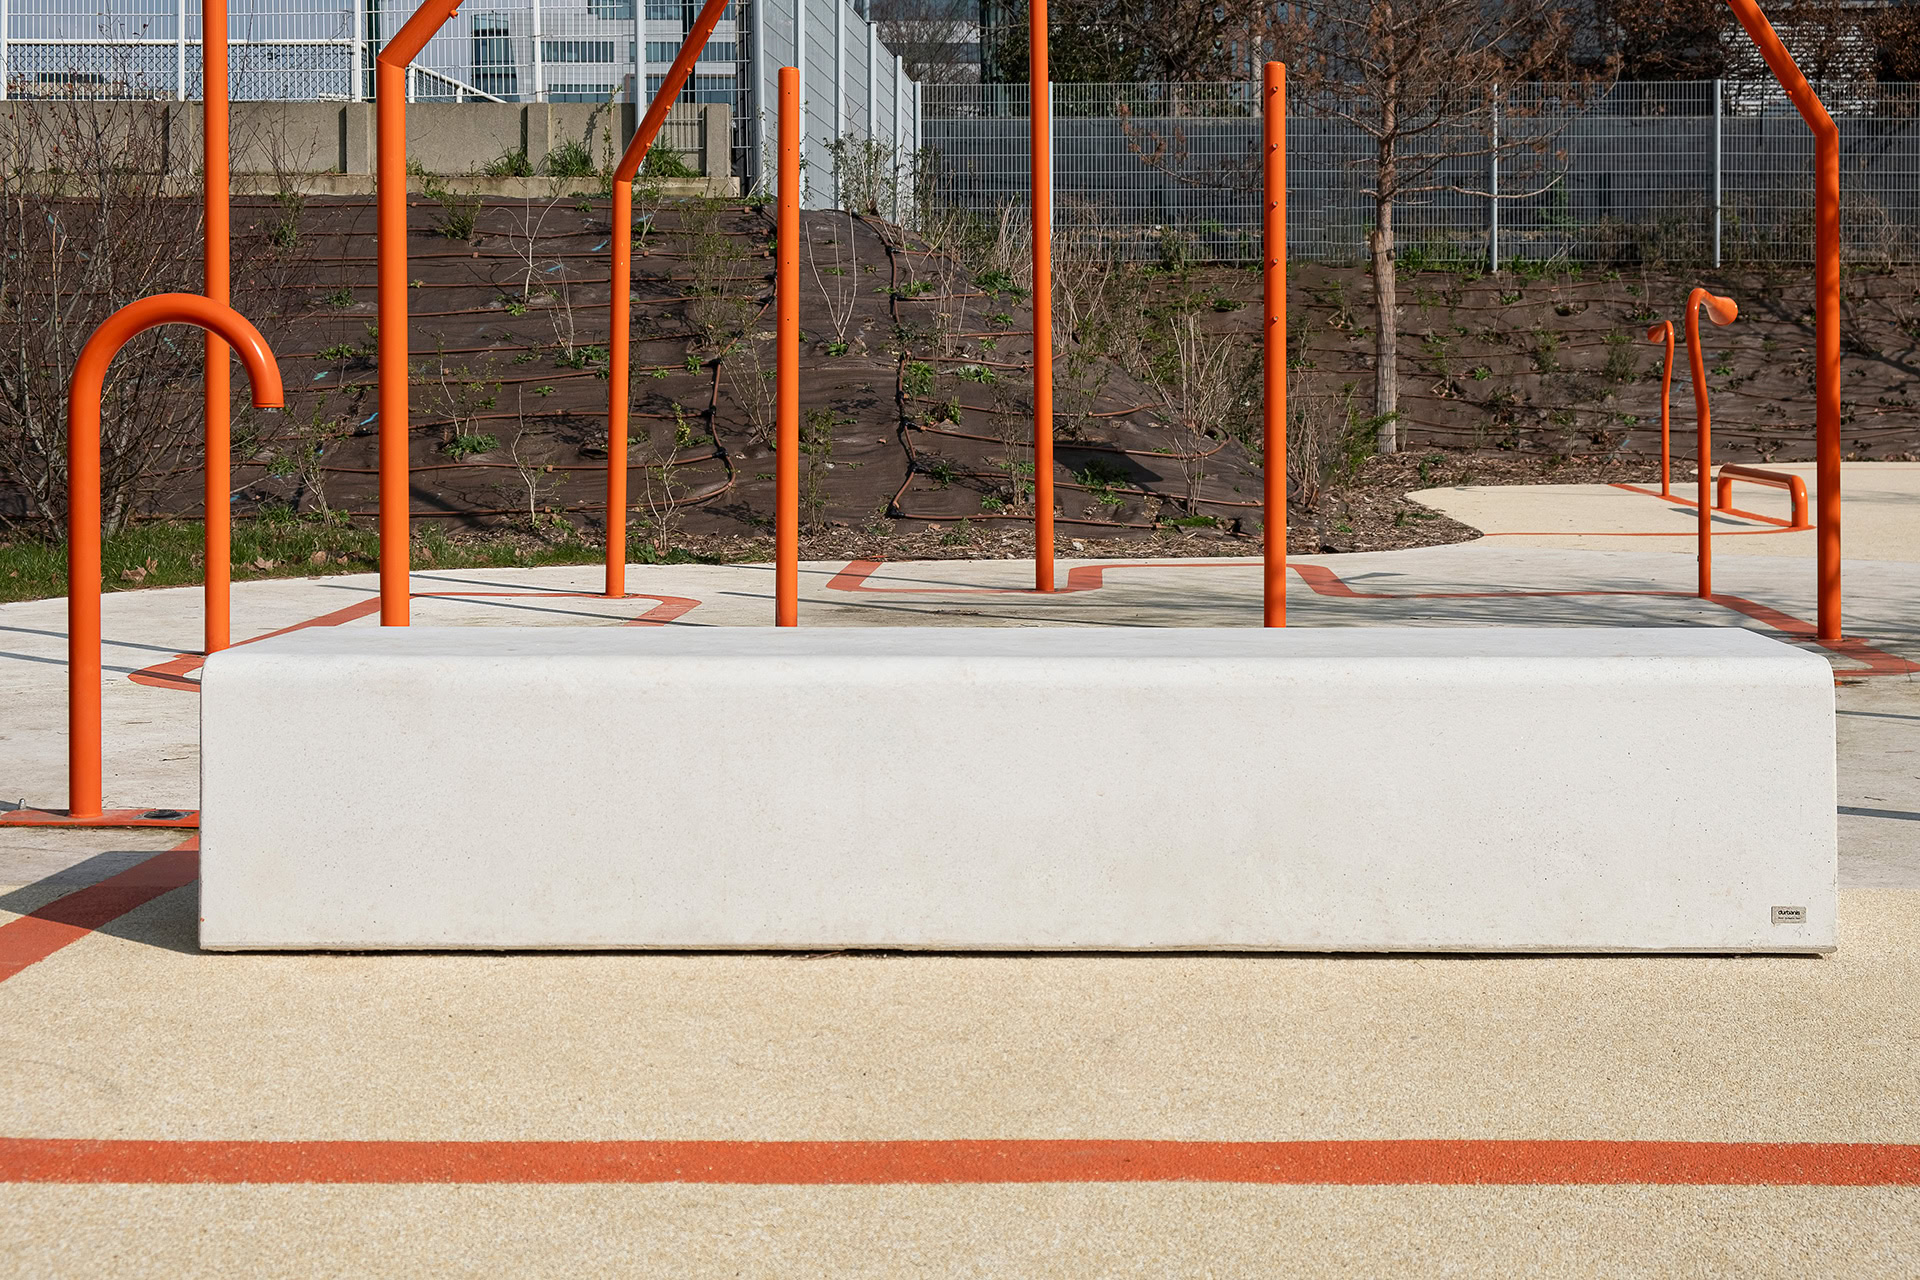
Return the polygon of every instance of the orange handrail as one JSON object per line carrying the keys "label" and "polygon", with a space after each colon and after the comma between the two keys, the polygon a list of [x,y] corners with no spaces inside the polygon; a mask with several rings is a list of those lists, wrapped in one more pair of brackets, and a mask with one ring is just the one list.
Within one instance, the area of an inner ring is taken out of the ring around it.
{"label": "orange handrail", "polygon": [[1029,29],[1030,209],[1032,228],[1032,299],[1034,370],[1034,514],[1035,589],[1041,593],[1054,591],[1053,374],[1051,291],[1051,122],[1048,56],[1048,12],[1046,0],[1031,0]]}
{"label": "orange handrail", "polygon": [[1663,320],[1649,327],[1646,334],[1648,341],[1658,343],[1664,339],[1665,357],[1660,409],[1661,437],[1661,498],[1674,498],[1670,485],[1670,400],[1675,344],[1674,328],[1671,322]]}
{"label": "orange handrail", "polygon": [[605,595],[616,598],[625,595],[628,414],[629,410],[632,222],[632,185],[673,104],[731,0],[707,0],[614,171],[612,187],[608,439]]}
{"label": "orange handrail", "polygon": [[1716,487],[1715,510],[1741,515],[1771,523],[1781,523],[1776,518],[1738,511],[1730,506],[1732,484],[1736,478],[1765,486],[1786,490],[1789,494],[1791,517],[1783,526],[1786,530],[1804,530],[1812,527],[1808,521],[1808,498],[1804,480],[1796,474],[1738,464],[1725,464],[1719,469]]}
{"label": "orange handrail", "polygon": [[[231,415],[230,355],[226,344],[211,330],[204,336],[205,471],[203,481],[205,594],[203,651],[210,654],[229,646],[230,638],[231,540]],[[230,305],[230,170],[227,0],[202,0],[203,108],[203,292],[208,299],[220,305]]]}
{"label": "orange handrail", "polygon": [[1841,414],[1839,203],[1839,142],[1837,126],[1786,49],[1755,0],[1728,0],[1738,19],[1814,135],[1815,201],[1814,251],[1816,333],[1815,337],[1817,500],[1817,637],[1826,642],[1841,637],[1841,506],[1840,502]]}
{"label": "orange handrail", "polygon": [[1685,322],[1696,408],[1698,435],[1697,455],[1698,487],[1697,520],[1698,595],[1703,599],[1711,597],[1711,426],[1704,364],[1699,335],[1698,311],[1704,303],[1715,325],[1727,325],[1737,318],[1738,306],[1731,298],[1713,294],[1705,288],[1695,288],[1690,294],[1686,305]]}
{"label": "orange handrail", "polygon": [[775,625],[797,626],[799,424],[798,347],[799,279],[798,275],[800,134],[804,128],[799,99],[799,71],[788,66],[779,70],[778,168],[776,262],[776,488]]}
{"label": "orange handrail", "polygon": [[1263,539],[1264,543],[1263,620],[1266,627],[1284,627],[1286,622],[1287,503],[1286,372],[1286,66],[1278,62],[1267,62],[1264,69],[1263,133],[1263,296],[1265,315],[1263,354],[1264,419],[1263,424]]}
{"label": "orange handrail", "polygon": [[408,66],[438,29],[456,13],[459,0],[425,0],[376,57],[376,162],[378,323],[379,513],[381,625],[403,626],[409,623],[410,521],[410,420],[406,139],[406,79]]}
{"label": "orange handrail", "polygon": [[126,342],[147,329],[170,323],[191,323],[218,335],[238,353],[249,374],[256,408],[279,407],[283,402],[280,376],[271,349],[255,327],[231,308],[199,295],[172,293],[141,299],[114,312],[89,338],[76,361],[69,385],[68,426],[69,814],[75,818],[101,815],[101,534],[100,419],[105,377],[113,358]]}

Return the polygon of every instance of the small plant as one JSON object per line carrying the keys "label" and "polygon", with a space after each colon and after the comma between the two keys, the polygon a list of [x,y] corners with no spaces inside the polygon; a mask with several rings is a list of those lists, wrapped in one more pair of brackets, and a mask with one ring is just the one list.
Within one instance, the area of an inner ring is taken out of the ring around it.
{"label": "small plant", "polygon": [[995,312],[988,317],[989,322],[998,328],[1005,329],[1011,328],[1014,322],[1014,318],[1011,314],[1003,312]]}
{"label": "small plant", "polygon": [[955,371],[955,376],[965,380],[987,385],[991,385],[997,382],[997,376],[992,369],[982,365],[964,365]]}
{"label": "small plant", "polygon": [[484,175],[491,178],[528,178],[534,176],[534,169],[526,151],[523,147],[506,151],[485,165],[482,170]]}
{"label": "small plant", "polygon": [[555,366],[579,369],[585,369],[597,363],[604,363],[607,358],[606,348],[598,345],[582,345],[561,350],[555,357]]}
{"label": "small plant", "polygon": [[550,151],[545,158],[545,168],[548,176],[563,179],[572,179],[593,177],[597,170],[591,150],[585,142],[577,139],[569,139]]}
{"label": "small plant", "polygon": [[927,465],[927,471],[939,489],[947,489],[958,477],[959,473],[946,459],[936,459]]}
{"label": "small plant", "polygon": [[505,301],[504,308],[509,315],[517,317],[523,316],[528,313],[529,308],[526,302],[516,299]]}
{"label": "small plant", "polygon": [[923,398],[931,394],[933,383],[933,368],[929,363],[921,361],[912,361],[905,366],[902,377],[902,392],[909,399]]}
{"label": "small plant", "polygon": [[829,356],[843,356],[847,354],[850,348],[849,343],[843,340],[836,340],[826,343],[826,351]]}
{"label": "small plant", "polygon": [[499,442],[494,435],[482,433],[459,433],[443,446],[444,453],[456,461],[461,461],[469,457],[489,453],[497,449]]}
{"label": "small plant", "polygon": [[678,152],[668,147],[656,146],[649,150],[641,171],[644,176],[660,179],[692,179],[702,176],[686,164]]}
{"label": "small plant", "polygon": [[335,309],[345,309],[353,306],[355,301],[352,287],[342,284],[324,297],[324,304]]}
{"label": "small plant", "polygon": [[806,460],[800,494],[802,505],[811,515],[811,524],[816,528],[823,525],[826,503],[824,472],[832,468],[835,427],[840,423],[839,415],[831,408],[810,409],[804,416],[799,441],[801,455]]}
{"label": "small plant", "polygon": [[547,397],[554,394],[554,387],[550,385],[540,385],[531,389],[534,395],[541,397]]}
{"label": "small plant", "polygon": [[430,179],[422,185],[422,194],[441,205],[433,229],[435,233],[449,240],[470,241],[475,231],[483,201],[477,196],[463,196],[453,193],[436,179]]}

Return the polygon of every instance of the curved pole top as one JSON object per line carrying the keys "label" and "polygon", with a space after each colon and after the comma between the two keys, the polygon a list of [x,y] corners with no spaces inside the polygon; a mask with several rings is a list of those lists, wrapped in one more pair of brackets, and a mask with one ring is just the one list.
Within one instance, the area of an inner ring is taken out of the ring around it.
{"label": "curved pole top", "polygon": [[1688,307],[1690,318],[1697,307],[1705,303],[1711,321],[1717,325],[1728,325],[1738,318],[1738,304],[1729,297],[1714,294],[1704,288],[1696,288],[1689,294]]}
{"label": "curved pole top", "polygon": [[615,184],[634,181],[673,104],[693,70],[699,56],[724,13],[730,0],[707,0],[697,19],[684,37],[681,48],[612,173]]}
{"label": "curved pole top", "polygon": [[1647,340],[1651,342],[1672,341],[1674,331],[1671,321],[1663,320],[1648,327],[1646,334]]}
{"label": "curved pole top", "polygon": [[1782,42],[1756,0],[1728,0],[1730,7],[1803,119],[1816,134],[1829,139],[1837,138],[1837,126]]}
{"label": "curved pole top", "polygon": [[285,403],[282,382],[272,350],[256,327],[232,308],[197,294],[169,293],[142,298],[114,312],[88,339],[75,366],[75,382],[86,372],[104,379],[105,368],[124,344],[145,330],[171,323],[193,324],[224,339],[246,365],[251,385],[253,406],[260,408],[279,408]]}
{"label": "curved pole top", "polygon": [[417,57],[429,39],[448,21],[457,14],[460,0],[425,0],[408,20],[380,50],[376,57],[377,63],[404,68]]}

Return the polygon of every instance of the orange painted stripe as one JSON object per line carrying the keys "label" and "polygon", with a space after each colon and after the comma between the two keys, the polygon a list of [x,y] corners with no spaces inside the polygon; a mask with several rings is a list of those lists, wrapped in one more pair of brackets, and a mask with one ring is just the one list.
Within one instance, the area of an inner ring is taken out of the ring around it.
{"label": "orange painted stripe", "polygon": [[170,891],[194,882],[199,872],[198,835],[180,845],[92,885],[63,896],[29,914],[0,925],[0,982],[5,980],[125,914]]}
{"label": "orange painted stripe", "polygon": [[523,1142],[343,1141],[172,1141],[0,1138],[0,1182],[161,1184],[696,1183],[747,1185],[895,1185],[1138,1182],[1191,1182],[1296,1185],[1625,1185],[1920,1186],[1920,1144],[1505,1140],[1420,1140],[1241,1142],[1126,1140],[686,1141]]}

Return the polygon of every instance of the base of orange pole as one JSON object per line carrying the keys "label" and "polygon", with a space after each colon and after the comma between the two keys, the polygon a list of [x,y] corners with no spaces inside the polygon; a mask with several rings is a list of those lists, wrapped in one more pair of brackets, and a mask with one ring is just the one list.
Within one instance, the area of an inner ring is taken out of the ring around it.
{"label": "base of orange pole", "polygon": [[50,810],[19,808],[0,813],[0,827],[119,828],[199,828],[200,816],[198,809],[120,809],[104,810],[101,814],[75,817],[65,810]]}

